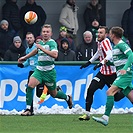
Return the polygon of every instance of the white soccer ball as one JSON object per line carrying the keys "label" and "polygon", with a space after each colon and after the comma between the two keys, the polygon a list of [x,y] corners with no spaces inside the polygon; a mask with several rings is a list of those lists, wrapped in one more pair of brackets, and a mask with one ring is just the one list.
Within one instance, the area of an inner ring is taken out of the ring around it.
{"label": "white soccer ball", "polygon": [[35,24],[38,18],[37,14],[36,13],[32,11],[28,11],[25,15],[24,18],[25,22],[29,24]]}

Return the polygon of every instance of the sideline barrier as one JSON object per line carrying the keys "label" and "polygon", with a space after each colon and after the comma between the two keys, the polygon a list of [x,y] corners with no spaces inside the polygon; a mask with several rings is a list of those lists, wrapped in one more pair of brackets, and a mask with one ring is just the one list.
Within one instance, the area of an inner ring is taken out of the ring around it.
{"label": "sideline barrier", "polygon": [[[18,111],[25,109],[25,90],[27,82],[28,73],[30,69],[29,67],[25,68],[21,68],[17,67],[17,62],[0,62],[0,109],[7,110],[11,110],[15,109]],[[57,85],[61,86],[63,90],[66,94],[68,94],[72,95],[74,105],[78,104],[83,108],[85,108],[85,99],[87,91],[87,89],[92,79],[96,74],[99,70],[99,69],[95,71],[93,70],[94,64],[93,64],[88,67],[81,70],[80,67],[81,63],[82,64],[86,62],[55,62],[55,68],[57,72]],[[106,93],[107,87],[105,86],[103,90],[97,90],[94,96],[94,101],[92,107],[92,108],[97,109],[106,103]],[[52,98],[49,94],[45,101],[40,107],[42,106],[46,106],[50,108],[55,104],[62,106],[67,109],[67,105],[64,100],[56,99]],[[133,106],[132,105],[127,98],[124,98],[120,101],[115,103],[115,108],[130,108]],[[39,99],[36,96],[36,94],[34,94],[34,101],[37,103]]]}

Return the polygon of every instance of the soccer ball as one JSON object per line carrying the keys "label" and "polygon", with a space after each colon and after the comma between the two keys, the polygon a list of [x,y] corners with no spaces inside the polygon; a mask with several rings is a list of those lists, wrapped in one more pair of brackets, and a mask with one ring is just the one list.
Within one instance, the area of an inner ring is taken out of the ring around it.
{"label": "soccer ball", "polygon": [[25,22],[29,24],[33,24],[36,23],[36,22],[38,18],[38,17],[36,13],[32,11],[28,11],[25,15],[24,18]]}

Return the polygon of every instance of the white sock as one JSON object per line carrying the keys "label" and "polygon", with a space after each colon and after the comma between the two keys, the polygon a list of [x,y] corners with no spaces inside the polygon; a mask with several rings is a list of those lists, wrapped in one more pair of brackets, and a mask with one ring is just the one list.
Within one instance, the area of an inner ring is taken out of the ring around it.
{"label": "white sock", "polygon": [[69,96],[67,95],[66,101],[70,100],[69,99]]}
{"label": "white sock", "polygon": [[27,104],[26,109],[30,109],[31,107],[32,106],[28,105]]}
{"label": "white sock", "polygon": [[108,123],[109,119],[109,116],[105,115],[103,115],[102,118],[106,120]]}
{"label": "white sock", "polygon": [[85,111],[85,114],[89,116],[90,116],[90,112],[89,111]]}

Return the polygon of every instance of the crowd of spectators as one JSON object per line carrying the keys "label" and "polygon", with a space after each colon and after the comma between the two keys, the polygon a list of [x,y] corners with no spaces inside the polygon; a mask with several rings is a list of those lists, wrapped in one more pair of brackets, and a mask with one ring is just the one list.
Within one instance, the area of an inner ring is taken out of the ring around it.
{"label": "crowd of spectators", "polygon": [[[59,17],[59,22],[61,26],[59,30],[59,37],[55,39],[59,52],[58,58],[55,60],[60,61],[86,61],[90,59],[94,54],[97,49],[97,31],[100,25],[105,26],[105,15],[104,17],[105,12],[99,0],[89,0],[84,11],[83,16],[83,20],[85,23],[85,28],[83,33],[83,37],[81,36],[81,41],[82,41],[80,45],[77,40],[77,36],[79,28],[78,16],[77,16],[79,8],[75,0],[66,0],[61,10]],[[24,6],[22,6],[19,10],[19,8],[17,4],[17,0],[5,0],[5,4],[2,7],[2,19],[0,23],[0,60],[6,60],[13,61],[17,60],[20,56],[21,55],[20,51],[21,51],[20,48],[21,48],[26,50],[28,46],[26,41],[25,40],[25,39],[27,32],[31,32],[34,36],[41,40],[40,32],[41,28],[46,22],[47,16],[45,10],[33,0],[28,0],[24,1],[26,2]],[[133,51],[133,40],[132,42],[133,36],[132,38],[133,26],[132,24],[133,20],[133,0],[132,0],[130,9],[128,9],[124,12],[121,23],[123,28],[125,32],[124,33],[126,40],[129,40],[129,43]],[[37,13],[38,18],[36,23],[30,25],[25,22],[24,17],[24,16],[27,11],[33,11]],[[14,51],[18,53],[17,57],[10,59],[6,57],[10,55],[8,54],[12,52],[14,53],[13,49],[17,49]],[[14,40],[15,37],[20,39],[21,44],[19,49],[16,46]]]}

